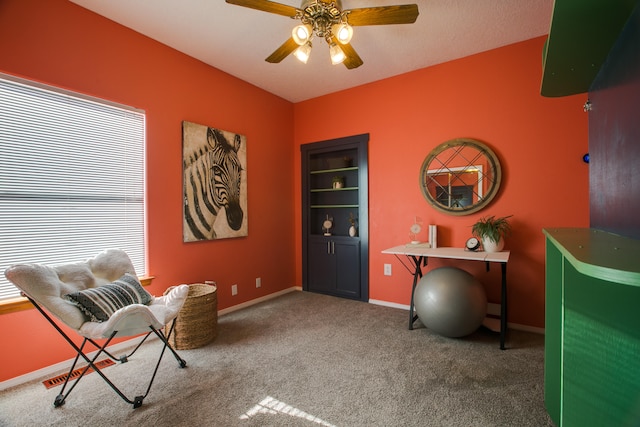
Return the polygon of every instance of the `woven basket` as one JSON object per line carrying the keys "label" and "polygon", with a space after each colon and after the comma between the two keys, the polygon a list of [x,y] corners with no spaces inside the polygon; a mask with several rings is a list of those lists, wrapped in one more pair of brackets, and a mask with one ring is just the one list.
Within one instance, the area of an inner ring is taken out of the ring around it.
{"label": "woven basket", "polygon": [[[182,350],[201,347],[213,341],[217,335],[217,287],[213,285],[198,283],[189,285],[189,292],[187,298],[176,319],[174,329],[171,335],[167,337],[169,343],[173,348]],[[170,331],[170,325],[165,326],[165,335]],[[172,288],[165,290],[165,294],[169,292]]]}

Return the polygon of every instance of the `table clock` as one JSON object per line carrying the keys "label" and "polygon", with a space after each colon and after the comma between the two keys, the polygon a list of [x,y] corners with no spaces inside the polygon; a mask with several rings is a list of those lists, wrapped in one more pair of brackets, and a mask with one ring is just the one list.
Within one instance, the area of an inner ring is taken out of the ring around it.
{"label": "table clock", "polygon": [[465,248],[466,249],[470,251],[477,251],[480,247],[480,241],[476,238],[475,237],[471,237],[466,241]]}

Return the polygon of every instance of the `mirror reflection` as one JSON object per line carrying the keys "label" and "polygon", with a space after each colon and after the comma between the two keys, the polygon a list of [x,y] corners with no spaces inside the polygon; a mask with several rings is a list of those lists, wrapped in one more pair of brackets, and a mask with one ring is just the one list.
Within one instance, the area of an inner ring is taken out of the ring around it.
{"label": "mirror reflection", "polygon": [[423,163],[420,175],[420,185],[424,196],[433,207],[443,212],[455,215],[464,215],[476,212],[488,205],[497,193],[501,179],[501,168],[497,157],[493,151],[483,143],[471,139],[461,138],[446,142],[435,148],[427,157]]}

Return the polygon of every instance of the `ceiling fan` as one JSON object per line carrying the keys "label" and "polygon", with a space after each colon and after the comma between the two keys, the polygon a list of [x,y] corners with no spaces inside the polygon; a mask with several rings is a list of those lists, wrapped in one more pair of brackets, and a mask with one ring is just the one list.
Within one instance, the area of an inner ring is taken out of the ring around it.
{"label": "ceiling fan", "polygon": [[353,33],[352,26],[403,24],[415,23],[419,13],[417,4],[412,4],[371,7],[343,10],[341,0],[303,0],[300,8],[295,7],[267,0],[226,0],[227,3],[285,16],[302,21],[292,30],[292,36],[265,59],[269,63],[279,63],[292,52],[299,60],[306,63],[312,48],[311,40],[314,35],[326,41],[330,49],[330,56],[333,64],[343,63],[349,69],[355,69],[364,63],[349,42]]}

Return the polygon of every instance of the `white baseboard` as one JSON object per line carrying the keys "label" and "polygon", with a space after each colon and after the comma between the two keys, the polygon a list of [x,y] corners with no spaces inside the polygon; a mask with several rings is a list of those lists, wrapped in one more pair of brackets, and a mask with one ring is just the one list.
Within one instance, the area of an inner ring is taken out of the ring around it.
{"label": "white baseboard", "polygon": [[[2,391],[25,383],[38,380],[44,380],[53,376],[66,372],[74,359],[68,359],[68,360],[16,377],[0,382],[0,391]],[[219,311],[217,315],[222,316],[280,296],[291,292],[302,291],[301,286],[294,286],[284,290],[229,307]],[[137,345],[144,336],[140,336],[133,339],[121,342],[110,347],[114,352],[124,351]],[[540,328],[512,323],[508,323],[508,327],[515,330],[519,330],[536,333],[544,334],[544,328]],[[407,310],[409,310],[409,305],[405,305],[381,300],[370,299],[368,302],[372,304]],[[499,314],[501,305],[489,303],[488,308],[488,314]],[[148,340],[157,339],[155,336],[150,336]],[[96,351],[89,354],[94,356]]]}
{"label": "white baseboard", "polygon": [[512,323],[508,321],[508,327],[515,330],[519,330],[527,332],[535,333],[543,335],[545,334],[545,329],[543,328],[526,325]]}
{"label": "white baseboard", "polygon": [[408,311],[410,307],[411,306],[397,303],[395,303],[381,300],[369,299],[368,302],[372,304],[395,308],[406,310]]}
{"label": "white baseboard", "polygon": [[239,310],[246,308],[251,306],[280,296],[291,292],[298,291],[302,291],[302,288],[298,286],[294,286],[265,296],[232,306],[218,311],[218,315],[221,316]]}
{"label": "white baseboard", "polygon": [[[0,382],[0,391],[4,390],[33,381],[43,381],[48,378],[67,372],[73,361],[73,358],[61,362]],[[294,286],[290,288],[252,300],[219,311],[217,315],[221,316],[277,297],[295,291],[302,291],[301,287]],[[115,344],[109,347],[110,351],[115,353],[120,352],[125,352],[130,348],[134,348],[145,336],[138,337]],[[154,339],[159,339],[152,334],[147,340],[147,343]],[[97,350],[89,354],[89,357],[95,356]]]}
{"label": "white baseboard", "polygon": [[[507,326],[511,329],[541,334],[544,335],[545,331],[544,328],[535,327],[531,326],[508,322]],[[406,310],[409,311],[409,305],[394,303],[380,300],[370,299],[368,303],[384,306]],[[500,315],[501,304],[488,303],[487,308],[487,314],[496,316]]]}
{"label": "white baseboard", "polygon": [[[12,387],[24,384],[33,381],[43,381],[54,376],[67,372],[73,362],[74,358],[72,358],[67,360],[10,379],[0,382],[0,391],[3,391]],[[113,353],[121,352],[125,352],[129,349],[135,347],[144,337],[144,335],[109,346],[109,351]],[[92,352],[87,354],[89,358],[94,357],[98,350]],[[154,339],[158,339],[156,336],[152,335],[146,340],[148,342]],[[82,360],[83,367],[85,364],[84,360]]]}

